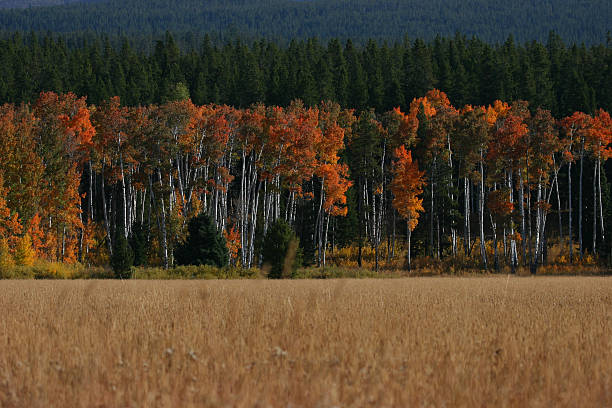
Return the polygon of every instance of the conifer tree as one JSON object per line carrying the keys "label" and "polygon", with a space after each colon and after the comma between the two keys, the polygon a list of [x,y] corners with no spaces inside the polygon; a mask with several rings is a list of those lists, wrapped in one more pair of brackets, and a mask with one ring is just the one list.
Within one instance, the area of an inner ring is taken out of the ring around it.
{"label": "conifer tree", "polygon": [[147,264],[148,260],[148,247],[146,230],[144,226],[139,223],[135,223],[132,227],[129,238],[129,244],[132,249],[133,253],[133,262],[134,266],[142,266]]}
{"label": "conifer tree", "polygon": [[122,231],[117,231],[113,244],[113,252],[111,258],[111,266],[117,279],[129,279],[131,276],[131,269],[133,265],[134,257],[130,246]]}
{"label": "conifer tree", "polygon": [[269,267],[268,277],[274,279],[287,278],[291,278],[301,264],[301,251],[299,247],[299,241],[289,224],[280,219],[270,225],[263,242],[262,255],[264,267]]}
{"label": "conifer tree", "polygon": [[191,219],[188,225],[188,235],[185,241],[176,251],[176,260],[179,265],[208,265],[220,267],[226,266],[229,261],[229,256],[228,251],[224,237],[217,229],[213,221],[207,214],[202,213]]}

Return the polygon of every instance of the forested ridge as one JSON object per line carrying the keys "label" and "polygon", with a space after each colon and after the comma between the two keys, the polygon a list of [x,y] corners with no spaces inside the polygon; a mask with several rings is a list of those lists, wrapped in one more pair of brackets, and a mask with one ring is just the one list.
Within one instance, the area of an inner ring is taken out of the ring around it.
{"label": "forested ridge", "polygon": [[0,9],[10,9],[17,8],[17,9],[33,7],[53,6],[64,5],[72,3],[84,3],[98,0],[0,0]]}
{"label": "forested ridge", "polygon": [[310,107],[324,100],[332,100],[347,108],[363,109],[373,107],[379,114],[398,106],[406,110],[413,99],[435,87],[446,93],[455,104],[489,105],[496,100],[527,100],[533,110],[538,107],[549,109],[558,118],[578,110],[593,114],[597,108],[612,110],[612,43],[590,46],[566,45],[559,36],[552,33],[545,43],[535,42],[520,44],[511,38],[496,46],[465,36],[439,37],[429,42],[419,39],[383,44],[372,41],[362,45],[334,40],[323,42],[314,39],[290,42],[286,47],[264,40],[248,43],[237,41],[218,44],[208,38],[186,49],[181,49],[171,34],[166,34],[164,39],[145,47],[136,47],[127,40],[116,46],[101,38],[74,43],[64,37],[19,35],[0,41],[0,102],[34,101],[41,91],[72,92],[95,104],[116,95],[128,106],[158,104],[174,98],[177,92],[188,95],[197,105],[214,103],[246,108],[257,101],[270,105],[287,106],[291,100],[298,98]]}
{"label": "forested ridge", "polygon": [[[136,264],[173,266],[176,249],[185,238],[187,221],[200,213],[207,214],[225,237],[231,264],[247,268],[261,266],[261,242],[272,222],[282,219],[295,229],[307,264],[325,266],[328,254],[347,246],[358,249],[357,262],[362,267],[362,250],[373,248],[376,269],[399,256],[398,243],[406,249],[408,269],[414,256],[429,264],[451,259],[453,268],[513,269],[528,264],[532,270],[549,261],[548,250],[556,246],[555,264],[591,264],[609,262],[612,222],[608,159],[612,154],[612,120],[607,112],[600,109],[590,114],[579,112],[555,119],[548,109],[531,109],[525,101],[455,108],[444,93],[435,89],[412,101],[404,111],[400,107],[378,115],[373,109],[344,109],[335,102],[323,102],[310,108],[295,100],[285,107],[257,104],[240,109],[218,104],[195,105],[184,96],[160,105],[126,107],[117,96],[91,106],[73,94],[42,93],[32,104],[6,104],[0,108],[0,265],[36,258],[104,265],[120,240],[140,249]],[[385,260],[379,255],[386,246]]]}
{"label": "forested ridge", "polygon": [[[524,0],[512,2],[496,0],[432,0],[428,1],[368,0],[315,0],[305,1],[283,0],[203,0],[107,0],[48,7],[38,7],[0,11],[0,28],[6,32],[21,31],[72,33],[89,32],[112,35],[157,35],[169,30],[175,33],[216,33],[224,35],[281,40],[316,36],[323,39],[340,38],[362,42],[370,38],[381,40],[398,40],[406,36],[432,39],[436,35],[452,35],[458,31],[491,42],[503,42],[511,33],[520,41],[545,40],[552,29],[567,41],[591,44],[603,42],[612,22],[612,4],[606,0],[556,0],[540,1]],[[32,1],[31,4],[56,4],[60,1]],[[5,0],[0,5],[15,7],[15,2]]]}

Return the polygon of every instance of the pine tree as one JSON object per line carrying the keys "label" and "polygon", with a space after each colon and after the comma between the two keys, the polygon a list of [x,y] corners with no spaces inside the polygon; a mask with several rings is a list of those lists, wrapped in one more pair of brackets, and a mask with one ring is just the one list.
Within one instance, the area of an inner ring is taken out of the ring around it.
{"label": "pine tree", "polygon": [[176,251],[176,260],[179,265],[208,265],[220,267],[226,266],[229,261],[229,255],[225,240],[223,236],[217,229],[212,219],[207,215],[203,213],[189,220],[187,238],[183,245],[179,246]]}
{"label": "pine tree", "polygon": [[111,258],[111,266],[117,279],[129,279],[131,276],[131,268],[133,265],[134,256],[131,248],[127,240],[124,235],[122,229],[117,232],[113,244],[113,252]]}
{"label": "pine tree", "polygon": [[148,250],[147,235],[146,230],[142,224],[137,223],[132,226],[129,238],[129,244],[132,249],[134,257],[133,262],[134,266],[142,266],[148,264]]}
{"label": "pine tree", "polygon": [[269,267],[268,277],[274,279],[287,278],[292,277],[301,264],[302,255],[299,246],[299,240],[289,225],[283,220],[279,219],[270,225],[262,245],[262,252],[263,264]]}

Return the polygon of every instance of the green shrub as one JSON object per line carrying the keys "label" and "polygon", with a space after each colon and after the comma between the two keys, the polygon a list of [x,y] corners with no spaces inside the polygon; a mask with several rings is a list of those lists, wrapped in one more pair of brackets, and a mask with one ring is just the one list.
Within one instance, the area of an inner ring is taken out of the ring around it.
{"label": "green shrub", "polygon": [[142,224],[136,222],[132,227],[128,242],[132,250],[133,254],[133,266],[142,266],[147,264],[148,260],[148,251],[147,234],[145,229]]}
{"label": "green shrub", "polygon": [[301,251],[299,247],[299,240],[289,225],[284,220],[277,220],[268,227],[268,230],[263,242],[262,253],[264,268],[269,268],[268,277],[273,279],[288,278],[293,277],[297,270],[301,265]]}
{"label": "green shrub", "polygon": [[229,260],[229,255],[225,240],[223,236],[217,229],[212,219],[207,214],[201,214],[189,220],[188,229],[188,236],[184,244],[178,247],[175,253],[176,259],[178,265],[207,265],[219,267],[223,267],[227,265]]}
{"label": "green shrub", "polygon": [[122,232],[116,234],[113,247],[113,252],[111,258],[111,266],[115,274],[115,277],[119,279],[129,279],[131,276],[131,269],[133,265],[133,253],[126,238]]}

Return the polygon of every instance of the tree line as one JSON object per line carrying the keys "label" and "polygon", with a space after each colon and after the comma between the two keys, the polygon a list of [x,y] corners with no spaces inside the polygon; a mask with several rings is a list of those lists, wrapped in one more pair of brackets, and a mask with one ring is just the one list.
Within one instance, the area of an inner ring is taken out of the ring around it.
{"label": "tree line", "polygon": [[612,119],[602,108],[591,115],[580,111],[556,120],[549,110],[538,108],[533,113],[525,101],[455,108],[445,93],[435,89],[414,100],[405,111],[399,107],[380,114],[373,109],[346,109],[331,101],[310,107],[297,100],[284,107],[258,103],[242,109],[218,104],[196,105],[186,98],[155,105],[132,107],[122,105],[118,96],[92,106],[73,94],[41,93],[35,103],[5,104],[0,109],[0,231],[4,253],[21,254],[27,246],[41,259],[98,264],[107,264],[118,243],[128,241],[136,253],[136,264],[170,267],[175,263],[175,253],[185,239],[190,218],[205,213],[224,236],[232,264],[247,268],[261,266],[262,241],[273,222],[283,220],[296,231],[305,263],[325,266],[329,250],[350,244],[359,248],[359,265],[363,246],[374,248],[379,269],[379,248],[386,244],[391,258],[399,240],[408,241],[407,267],[413,251],[434,261],[479,252],[481,257],[470,267],[490,269],[528,265],[534,270],[547,261],[547,251],[554,242],[567,253],[566,263],[607,261],[611,254],[612,203],[606,167],[612,154]]}
{"label": "tree line", "polygon": [[[325,40],[333,38],[352,39],[364,43],[368,38],[393,41],[407,35],[431,39],[437,34],[449,36],[459,31],[471,36],[475,35],[489,42],[502,42],[512,33],[519,41],[546,40],[549,30],[554,30],[566,40],[578,43],[594,44],[603,41],[610,28],[609,24],[612,7],[607,0],[578,1],[574,0],[504,2],[447,0],[414,1],[379,0],[374,4],[368,0],[208,0],[204,2],[196,0],[114,0],[96,1],[89,0],[61,6],[6,10],[1,7],[15,7],[16,0],[0,0],[0,26],[5,31],[73,33],[92,32],[98,34],[116,35],[121,34],[155,36],[169,30],[175,33],[216,33],[225,37],[235,35],[252,38],[266,38],[281,41],[296,38],[302,39],[317,36]],[[45,3],[59,3],[59,0],[36,0],[38,4]]]}
{"label": "tree line", "polygon": [[503,44],[491,45],[478,39],[462,36],[440,37],[428,42],[418,38],[391,43],[368,42],[362,45],[334,40],[323,43],[315,39],[290,41],[286,46],[265,40],[248,43],[238,41],[220,43],[208,37],[181,47],[170,33],[159,41],[136,47],[127,40],[118,43],[96,36],[80,42],[62,37],[17,34],[8,39],[0,40],[0,102],[33,102],[41,91],[69,92],[88,97],[88,102],[96,105],[116,95],[128,106],[161,104],[181,96],[188,96],[197,105],[213,103],[245,108],[258,101],[270,105],[287,106],[293,99],[301,99],[306,106],[314,106],[322,100],[332,100],[344,107],[360,110],[372,107],[380,114],[399,106],[406,111],[413,99],[421,96],[434,87],[443,91],[458,105],[488,105],[497,100],[527,100],[532,110],[539,107],[550,110],[556,118],[578,111],[593,114],[598,106],[610,112],[612,107],[612,43],[591,46],[565,45],[559,36],[551,34],[546,43],[534,42],[518,44],[510,37]]}

